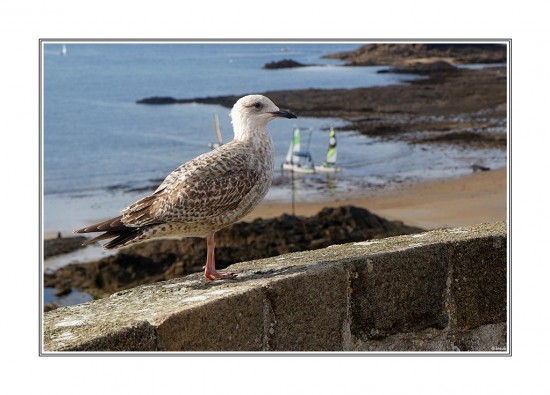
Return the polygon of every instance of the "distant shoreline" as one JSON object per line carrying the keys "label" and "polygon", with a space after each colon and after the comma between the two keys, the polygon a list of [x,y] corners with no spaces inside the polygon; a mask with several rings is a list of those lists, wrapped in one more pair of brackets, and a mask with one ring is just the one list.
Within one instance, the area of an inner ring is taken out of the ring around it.
{"label": "distant shoreline", "polygon": [[[300,116],[343,119],[349,123],[344,130],[356,130],[360,133],[368,136],[398,139],[414,143],[441,143],[484,148],[506,148],[506,102],[507,98],[506,67],[488,67],[480,69],[461,69],[429,72],[426,79],[410,81],[404,84],[347,89],[312,89],[269,91],[260,93],[270,98],[282,108],[288,108]],[[230,95],[178,99],[170,97],[151,97],[138,100],[137,103],[153,105],[167,105],[192,103],[221,105],[230,109],[240,96]]]}

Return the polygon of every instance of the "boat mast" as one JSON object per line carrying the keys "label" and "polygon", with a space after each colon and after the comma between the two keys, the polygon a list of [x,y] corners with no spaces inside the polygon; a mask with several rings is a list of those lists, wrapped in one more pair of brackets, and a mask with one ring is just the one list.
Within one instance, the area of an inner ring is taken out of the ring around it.
{"label": "boat mast", "polygon": [[219,124],[219,121],[217,113],[215,113],[215,126],[218,139],[220,145],[224,144],[223,143],[223,141]]}

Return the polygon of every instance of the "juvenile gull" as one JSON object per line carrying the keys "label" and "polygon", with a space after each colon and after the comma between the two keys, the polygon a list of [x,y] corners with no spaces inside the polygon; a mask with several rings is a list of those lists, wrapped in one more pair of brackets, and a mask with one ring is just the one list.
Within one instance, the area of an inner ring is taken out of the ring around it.
{"label": "juvenile gull", "polygon": [[218,273],[215,268],[215,232],[234,223],[252,211],[255,206],[262,200],[271,186],[274,164],[274,153],[272,140],[267,130],[267,123],[276,117],[297,118],[292,112],[280,110],[268,97],[257,95],[249,95],[238,100],[231,111],[231,115],[234,132],[234,140],[212,151],[201,155],[184,164],[169,174],[153,194],[143,198],[121,211],[121,216],[77,230],[75,233],[106,232],[87,242],[91,243],[105,239],[112,239],[102,247],[108,249],[117,248],[159,237],[177,236],[182,237],[207,237],[207,259],[204,275],[209,280],[234,278],[236,273]]}

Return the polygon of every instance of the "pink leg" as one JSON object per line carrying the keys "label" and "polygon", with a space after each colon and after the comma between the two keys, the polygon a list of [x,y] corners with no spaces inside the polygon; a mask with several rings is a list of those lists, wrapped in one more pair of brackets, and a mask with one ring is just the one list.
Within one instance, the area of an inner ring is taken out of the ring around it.
{"label": "pink leg", "polygon": [[236,277],[236,273],[220,273],[216,271],[215,266],[215,247],[214,232],[212,232],[207,235],[207,262],[206,262],[204,275],[208,280],[227,279],[231,279]]}

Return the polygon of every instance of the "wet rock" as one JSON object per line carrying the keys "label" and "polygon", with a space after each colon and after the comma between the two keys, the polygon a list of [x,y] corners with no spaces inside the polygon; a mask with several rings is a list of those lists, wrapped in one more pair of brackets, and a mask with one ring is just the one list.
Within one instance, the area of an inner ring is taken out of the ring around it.
{"label": "wet rock", "polygon": [[165,97],[153,96],[155,97],[150,97],[137,101],[138,104],[149,104],[153,105],[168,104],[174,104],[178,103],[178,100],[172,97]]}
{"label": "wet rock", "polygon": [[268,63],[263,66],[264,69],[276,69],[289,68],[304,67],[308,66],[308,65],[300,63],[291,59],[284,59],[280,61],[276,61]]}
{"label": "wet rock", "polygon": [[420,75],[442,72],[456,71],[458,68],[445,61],[436,61],[434,62],[418,62],[406,65],[398,66],[383,70],[380,70],[376,73],[383,73],[387,72],[391,73],[412,74],[422,74]]}
{"label": "wet rock", "polygon": [[70,237],[60,237],[59,233],[57,238],[44,240],[44,259],[54,256],[63,254],[71,252],[84,247],[82,244],[87,240],[84,236]]}
{"label": "wet rock", "polygon": [[54,295],[57,297],[62,297],[68,295],[72,292],[72,288],[71,290],[70,286],[63,286],[59,288],[58,288],[54,291]]}

